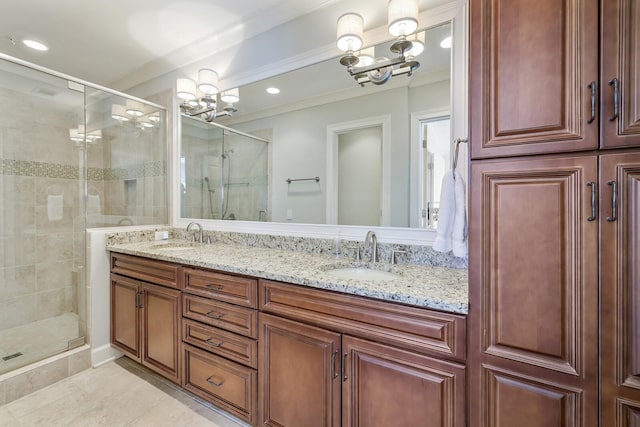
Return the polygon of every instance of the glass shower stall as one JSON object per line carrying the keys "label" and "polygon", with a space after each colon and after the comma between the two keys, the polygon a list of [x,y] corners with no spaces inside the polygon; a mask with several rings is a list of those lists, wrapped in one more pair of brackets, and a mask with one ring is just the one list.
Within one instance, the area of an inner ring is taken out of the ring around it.
{"label": "glass shower stall", "polygon": [[167,182],[166,111],[163,107],[142,101],[5,56],[0,54],[0,375],[83,344],[87,337],[86,234],[87,227],[96,227],[167,223]]}

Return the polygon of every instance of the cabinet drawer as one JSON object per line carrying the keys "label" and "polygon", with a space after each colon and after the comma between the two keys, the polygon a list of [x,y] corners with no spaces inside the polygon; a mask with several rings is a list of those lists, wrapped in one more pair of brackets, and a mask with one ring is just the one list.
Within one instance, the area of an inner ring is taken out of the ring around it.
{"label": "cabinet drawer", "polygon": [[126,276],[161,285],[180,289],[180,284],[179,275],[180,266],[176,264],[140,257],[116,253],[112,253],[110,263],[111,272]]}
{"label": "cabinet drawer", "polygon": [[183,341],[190,344],[245,365],[255,368],[257,368],[257,341],[249,338],[225,331],[224,330],[189,320],[183,318]]}
{"label": "cabinet drawer", "polygon": [[326,291],[311,289],[295,285],[264,280],[259,281],[259,306],[262,311],[314,324],[319,326],[422,353],[448,357],[457,360],[464,361],[466,356],[466,316],[433,311],[404,305]]}
{"label": "cabinet drawer", "polygon": [[256,408],[257,402],[257,371],[227,360],[183,343],[184,355],[184,376],[183,387],[202,398],[211,402],[255,426],[257,418]]}
{"label": "cabinet drawer", "polygon": [[257,338],[257,311],[255,310],[187,294],[183,294],[183,317],[198,321],[249,337]]}
{"label": "cabinet drawer", "polygon": [[190,293],[252,308],[257,308],[257,280],[253,279],[210,271],[190,268],[184,268],[184,290]]}

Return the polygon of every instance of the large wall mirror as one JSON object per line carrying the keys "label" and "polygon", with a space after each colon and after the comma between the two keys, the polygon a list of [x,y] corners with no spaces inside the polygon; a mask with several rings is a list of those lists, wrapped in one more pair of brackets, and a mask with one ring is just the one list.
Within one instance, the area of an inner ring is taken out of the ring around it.
{"label": "large wall mirror", "polygon": [[[240,101],[235,104],[237,110],[232,116],[218,117],[212,123],[181,116],[180,183],[180,217],[192,219],[237,220],[258,222],[432,229],[436,226],[440,186],[443,174],[452,167],[453,138],[467,135],[456,134],[454,113],[466,109],[466,101],[454,108],[452,82],[465,72],[455,74],[453,67],[466,67],[459,51],[457,62],[448,41],[456,34],[453,20],[444,20],[424,29],[425,51],[417,57],[421,66],[410,76],[400,75],[381,85],[367,84],[361,87],[334,58],[240,87]],[[388,42],[375,45],[375,57],[392,56]],[[466,155],[458,163],[459,170],[466,173]],[[278,94],[269,94],[267,88],[279,88]]]}

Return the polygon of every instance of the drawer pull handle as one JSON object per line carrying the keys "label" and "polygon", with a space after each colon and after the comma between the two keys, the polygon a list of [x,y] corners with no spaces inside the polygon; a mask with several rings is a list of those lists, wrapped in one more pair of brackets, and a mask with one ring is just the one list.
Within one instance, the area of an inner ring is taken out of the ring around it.
{"label": "drawer pull handle", "polygon": [[619,116],[619,101],[620,93],[619,82],[618,78],[614,78],[609,81],[608,85],[613,87],[613,99],[614,111],[613,116],[609,117],[609,121],[615,121]]}
{"label": "drawer pull handle", "polygon": [[587,183],[587,186],[591,187],[591,216],[587,217],[587,221],[595,221],[597,213],[596,186],[595,182],[591,181]]}
{"label": "drawer pull handle", "polygon": [[206,313],[206,315],[207,317],[215,319],[219,319],[225,316],[225,313],[222,313],[214,311],[210,311]]}
{"label": "drawer pull handle", "polygon": [[342,378],[343,382],[347,380],[348,379],[347,372],[347,361],[348,353],[344,353],[342,357],[342,363],[341,367],[342,371]]}
{"label": "drawer pull handle", "polygon": [[222,285],[215,284],[211,283],[209,283],[204,286],[208,289],[215,290],[221,290],[225,287]]}
{"label": "drawer pull handle", "polygon": [[591,92],[591,98],[590,96],[591,106],[591,111],[590,116],[588,120],[589,125],[590,124],[595,121],[596,115],[596,101],[597,83],[593,80],[588,86]]}
{"label": "drawer pull handle", "polygon": [[213,338],[210,338],[205,341],[206,344],[216,347],[221,347],[224,343],[223,341],[217,342],[212,342]]}
{"label": "drawer pull handle", "polygon": [[612,180],[611,180],[606,183],[610,186],[612,186],[612,214],[611,216],[606,218],[607,222],[613,222],[617,220],[617,203],[618,197],[617,182]]}
{"label": "drawer pull handle", "polygon": [[217,381],[213,380],[213,376],[210,376],[210,377],[206,379],[206,382],[216,387],[219,387],[223,385],[225,381],[222,379]]}

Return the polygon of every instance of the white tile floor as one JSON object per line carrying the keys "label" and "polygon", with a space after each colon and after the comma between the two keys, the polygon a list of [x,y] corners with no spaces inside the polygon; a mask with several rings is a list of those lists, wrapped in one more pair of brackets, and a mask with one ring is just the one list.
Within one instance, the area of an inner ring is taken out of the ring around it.
{"label": "white tile floor", "polygon": [[[5,373],[30,364],[66,350],[69,340],[79,337],[79,324],[78,315],[74,313],[66,313],[59,316],[42,320],[0,331],[0,375]],[[3,357],[20,352],[23,355],[4,361]]]}
{"label": "white tile floor", "polygon": [[71,426],[109,426],[198,427],[202,426],[219,427],[243,427],[247,425],[233,419],[167,381],[125,358],[121,358],[95,369],[89,369],[27,396],[0,407],[0,427]]}

